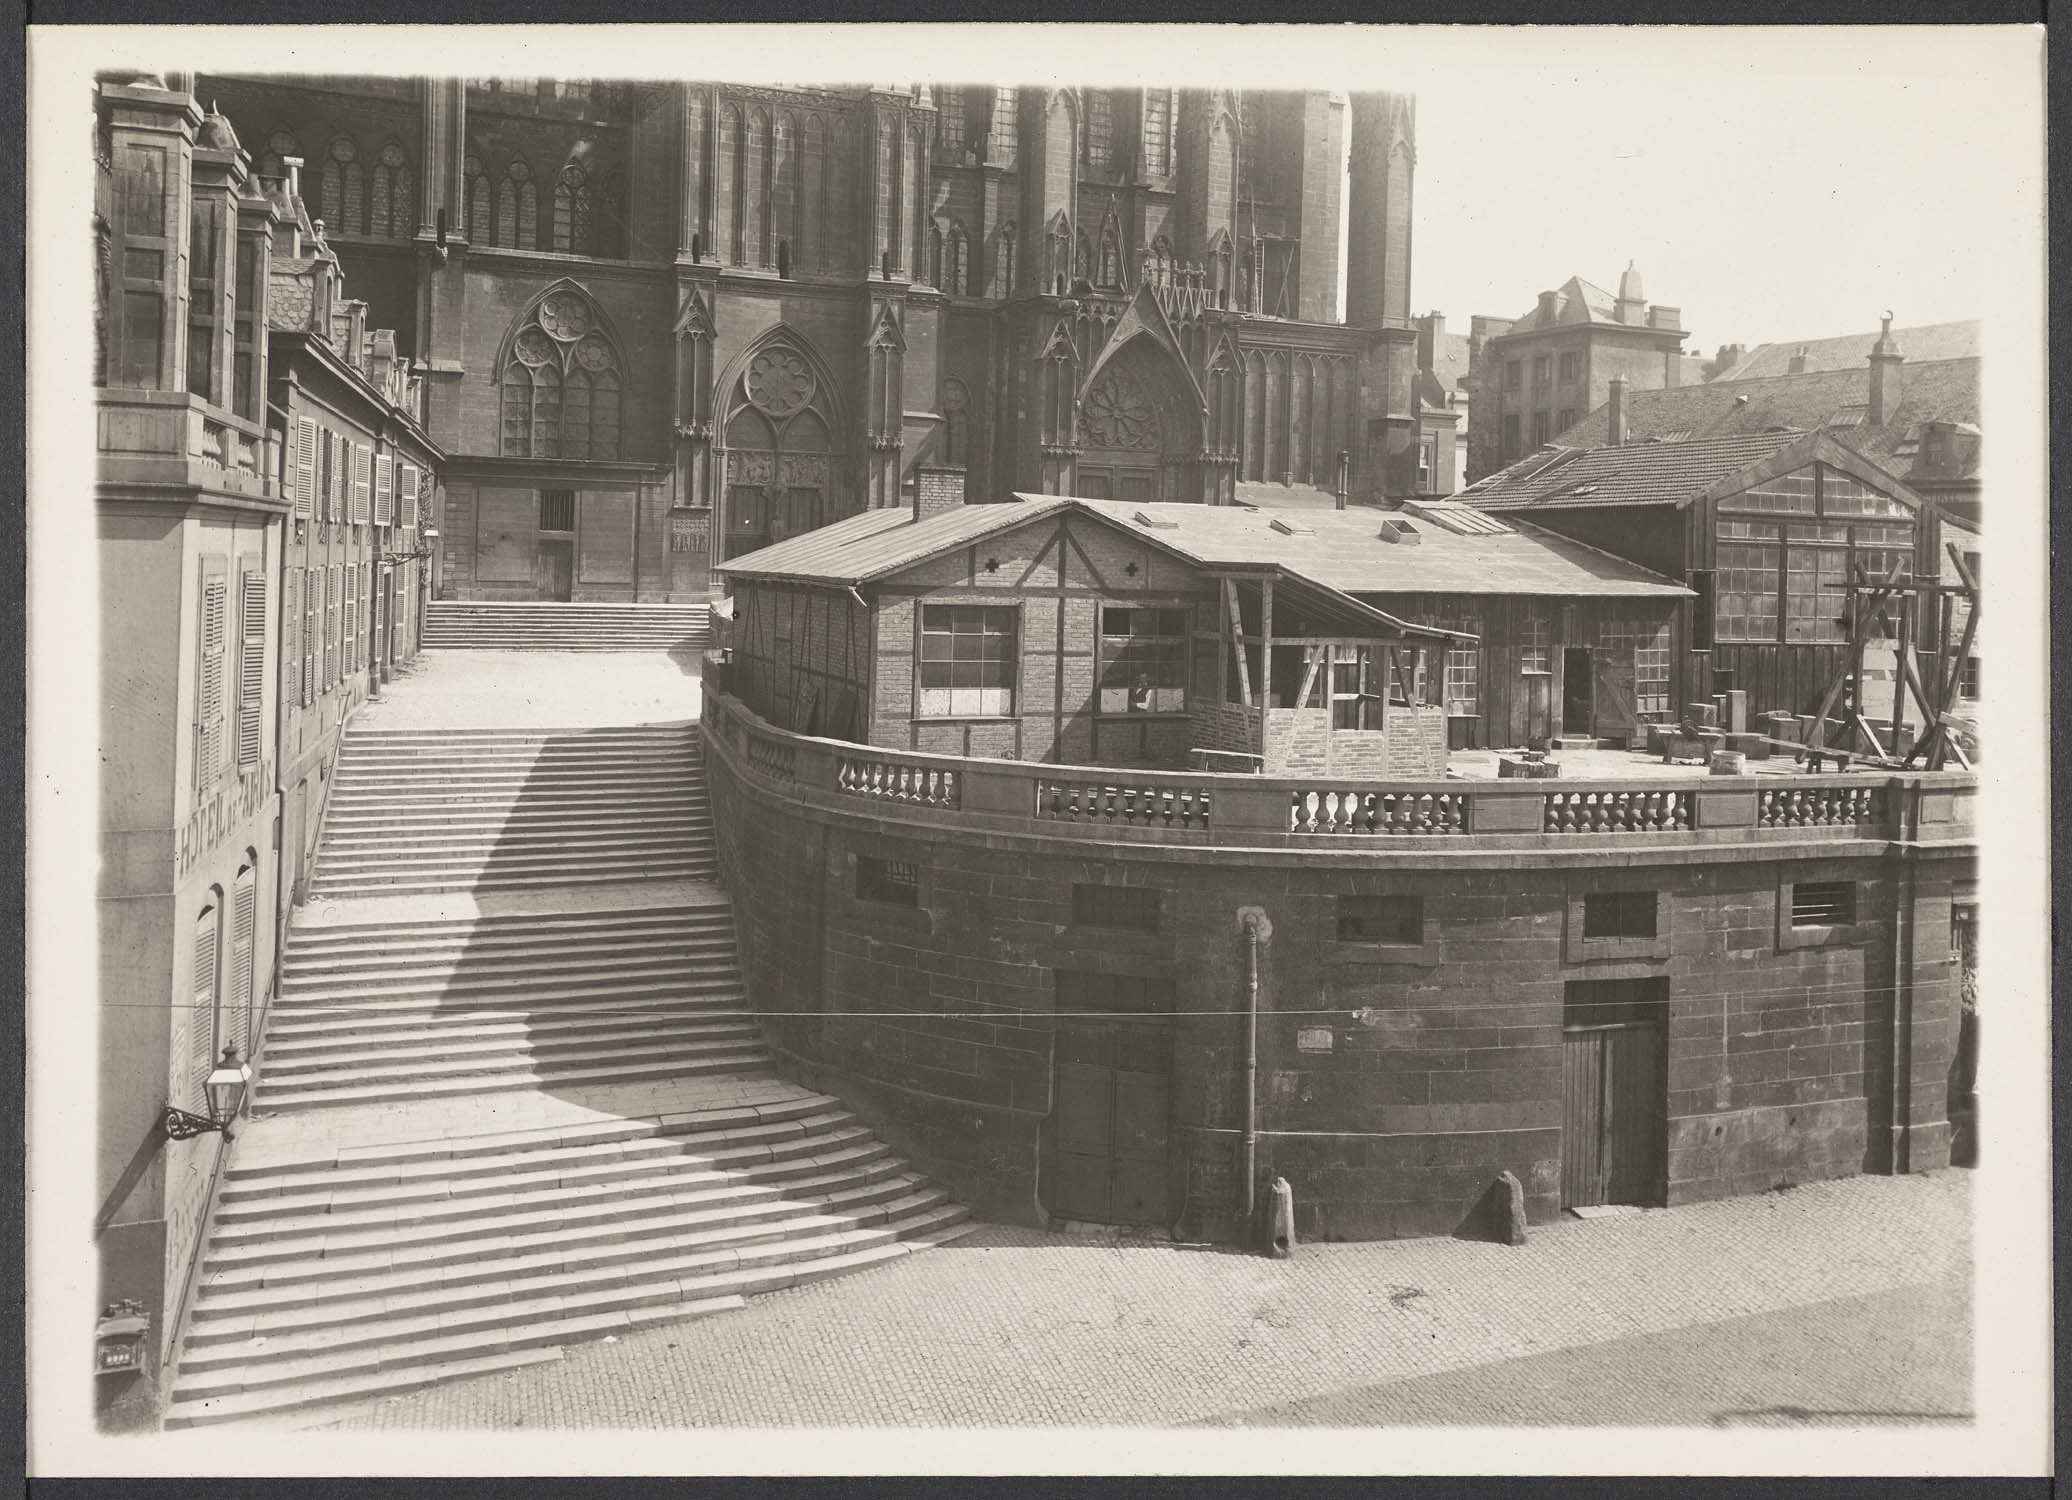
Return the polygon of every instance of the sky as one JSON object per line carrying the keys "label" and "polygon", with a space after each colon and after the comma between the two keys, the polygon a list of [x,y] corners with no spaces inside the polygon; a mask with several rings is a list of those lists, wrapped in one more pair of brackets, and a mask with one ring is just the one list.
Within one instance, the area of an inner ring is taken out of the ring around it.
{"label": "sky", "polygon": [[1417,85],[1418,152],[1412,269],[1413,313],[1440,311],[1460,334],[1473,313],[1515,317],[1574,274],[1614,291],[1629,260],[1638,266],[1648,300],[1681,308],[1689,352],[1711,356],[1721,344],[1811,339],[1873,329],[1889,307],[1899,327],[1983,317],[1995,230],[2008,216],[2006,184],[1994,176],[2005,155],[2005,123],[1986,105],[1961,53],[1866,58],[1858,36],[1797,33],[1792,66],[1725,53],[1706,59],[1679,40],[1670,58],[1641,57],[1624,48],[1562,49],[1555,66],[1504,68],[1497,78],[1475,83],[1454,68]]}

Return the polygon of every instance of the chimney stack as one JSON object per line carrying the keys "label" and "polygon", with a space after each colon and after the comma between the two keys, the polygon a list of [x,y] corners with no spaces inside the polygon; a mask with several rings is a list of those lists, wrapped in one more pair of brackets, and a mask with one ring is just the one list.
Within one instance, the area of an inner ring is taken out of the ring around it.
{"label": "chimney stack", "polygon": [[1807,349],[1801,344],[1789,359],[1786,373],[1793,375],[1804,373],[1807,367]]}
{"label": "chimney stack", "polygon": [[1556,319],[1557,291],[1550,290],[1540,293],[1538,311],[1541,324],[1545,326],[1552,326]]}
{"label": "chimney stack", "polygon": [[1888,309],[1883,316],[1880,336],[1870,354],[1868,425],[1883,428],[1895,418],[1902,399],[1904,353],[1891,331],[1892,312]]}
{"label": "chimney stack", "polygon": [[1336,480],[1334,495],[1336,510],[1343,511],[1347,508],[1349,484],[1350,455],[1348,450],[1340,449],[1337,455]]}
{"label": "chimney stack", "polygon": [[1624,374],[1613,376],[1610,382],[1608,398],[1608,440],[1611,445],[1622,445],[1627,442],[1629,429],[1627,408],[1628,380]]}
{"label": "chimney stack", "polygon": [[1615,315],[1618,322],[1629,325],[1641,325],[1647,322],[1645,299],[1640,275],[1635,262],[1631,261],[1622,276],[1615,306]]}
{"label": "chimney stack", "polygon": [[914,472],[914,496],[912,504],[912,520],[919,522],[941,513],[961,507],[966,501],[965,487],[966,471],[961,467],[917,466]]}

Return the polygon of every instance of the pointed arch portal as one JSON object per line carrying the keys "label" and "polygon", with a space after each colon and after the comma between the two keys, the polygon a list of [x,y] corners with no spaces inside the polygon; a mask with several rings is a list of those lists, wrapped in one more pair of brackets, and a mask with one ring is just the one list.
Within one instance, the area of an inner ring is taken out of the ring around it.
{"label": "pointed arch portal", "polygon": [[1193,501],[1202,498],[1193,474],[1202,449],[1201,396],[1185,369],[1148,333],[1132,337],[1103,357],[1082,395],[1079,408],[1076,492],[1084,497],[1142,501]]}
{"label": "pointed arch portal", "polygon": [[842,518],[841,487],[842,415],[838,388],[830,370],[809,343],[783,327],[770,331],[733,362],[718,387],[724,503],[724,557],[732,558]]}

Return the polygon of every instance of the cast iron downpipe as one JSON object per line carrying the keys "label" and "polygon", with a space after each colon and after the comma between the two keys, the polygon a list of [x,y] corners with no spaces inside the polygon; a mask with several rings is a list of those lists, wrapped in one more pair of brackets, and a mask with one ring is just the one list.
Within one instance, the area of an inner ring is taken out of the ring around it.
{"label": "cast iron downpipe", "polygon": [[1238,913],[1246,944],[1245,1019],[1245,1048],[1243,1070],[1243,1119],[1240,1149],[1239,1232],[1248,1242],[1256,1228],[1257,1089],[1258,1055],[1259,956],[1260,944],[1269,937],[1272,928],[1259,908],[1245,908]]}

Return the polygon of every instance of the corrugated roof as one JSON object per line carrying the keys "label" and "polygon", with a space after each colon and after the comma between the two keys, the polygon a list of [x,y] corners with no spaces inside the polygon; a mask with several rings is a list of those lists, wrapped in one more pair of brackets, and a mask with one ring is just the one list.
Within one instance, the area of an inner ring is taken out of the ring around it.
{"label": "corrugated roof", "polygon": [[719,564],[715,570],[732,577],[776,577],[851,586],[896,572],[994,533],[1067,507],[1072,502],[1059,496],[1020,496],[1010,503],[955,506],[917,522],[907,507],[869,510]]}
{"label": "corrugated roof", "polygon": [[[1632,392],[1627,397],[1629,443],[1681,432],[1694,441],[1760,434],[1776,428],[1813,430],[1828,426],[1834,417],[1852,407],[1866,407],[1869,397],[1868,363],[1859,367],[1751,380],[1720,379],[1701,385]],[[1918,364],[1910,358],[1899,368],[1900,402],[1884,426],[1859,425],[1837,433],[1844,442],[1905,478],[1913,456],[1906,443],[1928,421],[1978,422],[1980,412],[1980,360],[1970,358]],[[1594,449],[1609,442],[1607,407],[1601,406],[1554,439],[1557,445]]]}
{"label": "corrugated roof", "polygon": [[[1276,566],[1348,595],[1416,593],[1558,596],[1683,596],[1685,588],[1624,560],[1532,527],[1501,534],[1460,535],[1408,513],[1364,507],[1278,514],[1273,510],[1174,504],[1145,505],[1119,501],[1078,500],[1075,504],[1207,567]],[[1381,540],[1383,523],[1405,521],[1416,529],[1415,544]],[[1293,534],[1275,528],[1276,519],[1300,528]],[[1147,527],[1135,519],[1141,512],[1159,524]]]}
{"label": "corrugated roof", "polygon": [[[1758,345],[1718,378],[1727,381],[1788,375],[1792,359],[1803,350],[1806,361],[1803,374],[1864,367],[1881,330],[1874,330],[1826,339],[1772,342]],[[1891,332],[1907,360],[1923,363],[1982,356],[1982,322],[1964,321],[1895,329]]]}
{"label": "corrugated roof", "polygon": [[1573,506],[1681,504],[1696,498],[1722,479],[1757,464],[1806,436],[1801,432],[1784,432],[1675,443],[1634,442],[1623,446],[1536,453],[1462,491],[1461,499],[1493,511]]}

